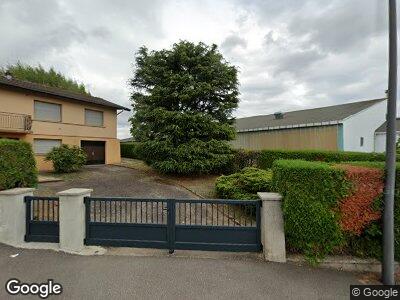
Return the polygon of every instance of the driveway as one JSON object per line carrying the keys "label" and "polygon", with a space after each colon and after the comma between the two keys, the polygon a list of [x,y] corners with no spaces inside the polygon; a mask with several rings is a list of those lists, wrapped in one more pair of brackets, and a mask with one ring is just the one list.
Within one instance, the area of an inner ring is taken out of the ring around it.
{"label": "driveway", "polygon": [[[52,279],[63,286],[63,294],[53,298],[62,299],[349,299],[349,285],[358,283],[356,276],[352,273],[303,267],[287,264],[267,263],[249,259],[245,260],[163,257],[101,256],[77,256],[45,250],[23,250],[5,246],[0,244],[0,299],[15,299],[5,293],[5,282],[11,278],[16,278],[24,282],[35,282],[40,283]],[[16,297],[23,299],[40,299],[36,297]],[[17,257],[11,257],[18,253]]]}
{"label": "driveway", "polygon": [[80,172],[63,175],[64,181],[54,182],[40,183],[35,194],[42,196],[52,196],[61,191],[71,188],[89,188],[93,189],[92,196],[110,196],[133,197],[162,198],[197,198],[194,194],[181,187],[169,184],[161,181],[156,177],[140,171],[128,168],[110,165],[102,165],[100,166],[86,166]]}

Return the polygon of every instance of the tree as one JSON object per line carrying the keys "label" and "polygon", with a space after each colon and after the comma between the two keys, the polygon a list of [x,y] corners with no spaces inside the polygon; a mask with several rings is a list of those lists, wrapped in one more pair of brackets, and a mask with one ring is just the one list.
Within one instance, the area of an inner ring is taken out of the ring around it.
{"label": "tree", "polygon": [[133,91],[131,97],[133,103],[134,113],[130,120],[132,136],[141,143],[141,151],[146,161],[161,172],[182,174],[197,173],[213,173],[223,171],[229,164],[232,158],[232,153],[228,141],[235,137],[232,114],[238,105],[238,88],[237,69],[228,63],[219,52],[216,45],[208,46],[202,43],[194,44],[186,41],[182,41],[173,45],[171,50],[150,51],[145,47],[141,47],[136,55],[136,65],[134,76],[130,81]]}
{"label": "tree", "polygon": [[6,67],[0,68],[0,74],[4,76],[7,73],[11,74],[14,78],[40,84],[46,85],[51,87],[55,87],[67,90],[84,94],[90,95],[89,91],[86,89],[85,85],[67,77],[61,73],[56,71],[52,66],[49,70],[45,70],[41,65],[36,66],[32,66],[18,62],[18,63]]}

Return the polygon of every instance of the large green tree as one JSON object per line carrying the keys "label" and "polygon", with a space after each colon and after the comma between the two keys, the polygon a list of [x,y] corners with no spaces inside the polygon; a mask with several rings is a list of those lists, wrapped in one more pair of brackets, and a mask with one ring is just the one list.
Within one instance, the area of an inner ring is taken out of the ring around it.
{"label": "large green tree", "polygon": [[67,77],[61,73],[56,71],[53,67],[47,70],[40,65],[36,66],[32,66],[18,62],[18,63],[4,67],[0,68],[0,75],[4,75],[7,73],[11,74],[14,78],[40,84],[46,85],[51,87],[55,87],[79,93],[90,95],[89,91],[86,89],[85,85]]}
{"label": "large green tree", "polygon": [[141,151],[146,161],[162,172],[183,174],[196,173],[214,173],[223,171],[229,164],[233,156],[228,141],[233,139],[235,135],[232,113],[238,106],[238,88],[237,69],[226,61],[218,50],[216,45],[208,46],[203,43],[194,44],[186,41],[182,41],[173,45],[172,49],[166,49],[158,51],[150,51],[145,47],[141,47],[136,56],[136,66],[133,78],[129,81],[133,90],[131,97],[133,102],[134,114],[130,120],[132,125],[131,130],[132,136],[141,143]]}

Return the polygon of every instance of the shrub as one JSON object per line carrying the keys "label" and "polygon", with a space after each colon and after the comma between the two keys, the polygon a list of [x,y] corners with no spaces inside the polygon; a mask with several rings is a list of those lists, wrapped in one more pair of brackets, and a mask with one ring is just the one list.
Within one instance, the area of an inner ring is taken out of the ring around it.
{"label": "shrub", "polygon": [[270,170],[263,170],[251,167],[248,167],[237,173],[232,174],[227,176],[221,176],[217,179],[216,184],[216,191],[218,196],[224,199],[240,199],[244,200],[251,199],[257,199],[257,192],[265,191],[266,192],[271,191],[272,173]]}
{"label": "shrub", "polygon": [[258,167],[259,157],[260,157],[260,153],[259,151],[255,151],[240,149],[236,149],[238,150],[233,150],[234,157],[232,163],[232,167],[230,171],[233,173],[238,172],[244,168],[249,167]]}
{"label": "shrub", "polygon": [[344,170],[337,168],[333,168],[329,164],[321,162],[310,162],[298,160],[277,160],[273,166],[273,185],[276,191],[280,192],[284,197],[283,208],[285,227],[285,233],[288,246],[291,249],[305,254],[309,259],[313,261],[324,256],[342,245],[344,241],[343,235],[339,223],[339,214],[335,208],[341,199],[348,194],[349,187],[345,178],[345,174]]}
{"label": "shrub", "polygon": [[68,173],[78,171],[86,162],[87,156],[83,149],[77,146],[71,146],[64,144],[59,147],[53,148],[46,156],[46,161],[52,161],[53,163],[54,170],[59,173]]}
{"label": "shrub", "polygon": [[27,142],[5,139],[0,139],[0,190],[9,189],[17,187],[34,187],[37,183],[38,178],[35,160],[31,145]]}
{"label": "shrub", "polygon": [[385,161],[385,155],[381,153],[371,153],[355,152],[333,151],[301,150],[303,151],[283,150],[262,150],[260,156],[258,163],[258,167],[262,168],[267,169],[271,168],[275,160],[282,159],[297,159],[309,161],[339,162],[356,161]]}
{"label": "shrub", "polygon": [[130,142],[132,143],[121,143],[120,145],[121,153],[121,157],[128,158],[136,159],[140,159],[139,150],[138,148],[140,147],[139,143],[135,142]]}

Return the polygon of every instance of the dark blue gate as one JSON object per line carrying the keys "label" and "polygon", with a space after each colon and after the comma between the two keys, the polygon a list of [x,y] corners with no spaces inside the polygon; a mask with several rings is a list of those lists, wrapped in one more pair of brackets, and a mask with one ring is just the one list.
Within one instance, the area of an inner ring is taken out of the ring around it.
{"label": "dark blue gate", "polygon": [[26,210],[26,227],[25,242],[48,242],[59,243],[59,199],[56,197],[43,197],[25,196]]}
{"label": "dark blue gate", "polygon": [[168,249],[172,252],[176,249],[239,251],[261,251],[260,232],[260,200],[243,201],[235,200],[159,199],[111,198],[102,198],[86,197],[85,201],[86,209],[86,245],[123,246],[158,248]]}

